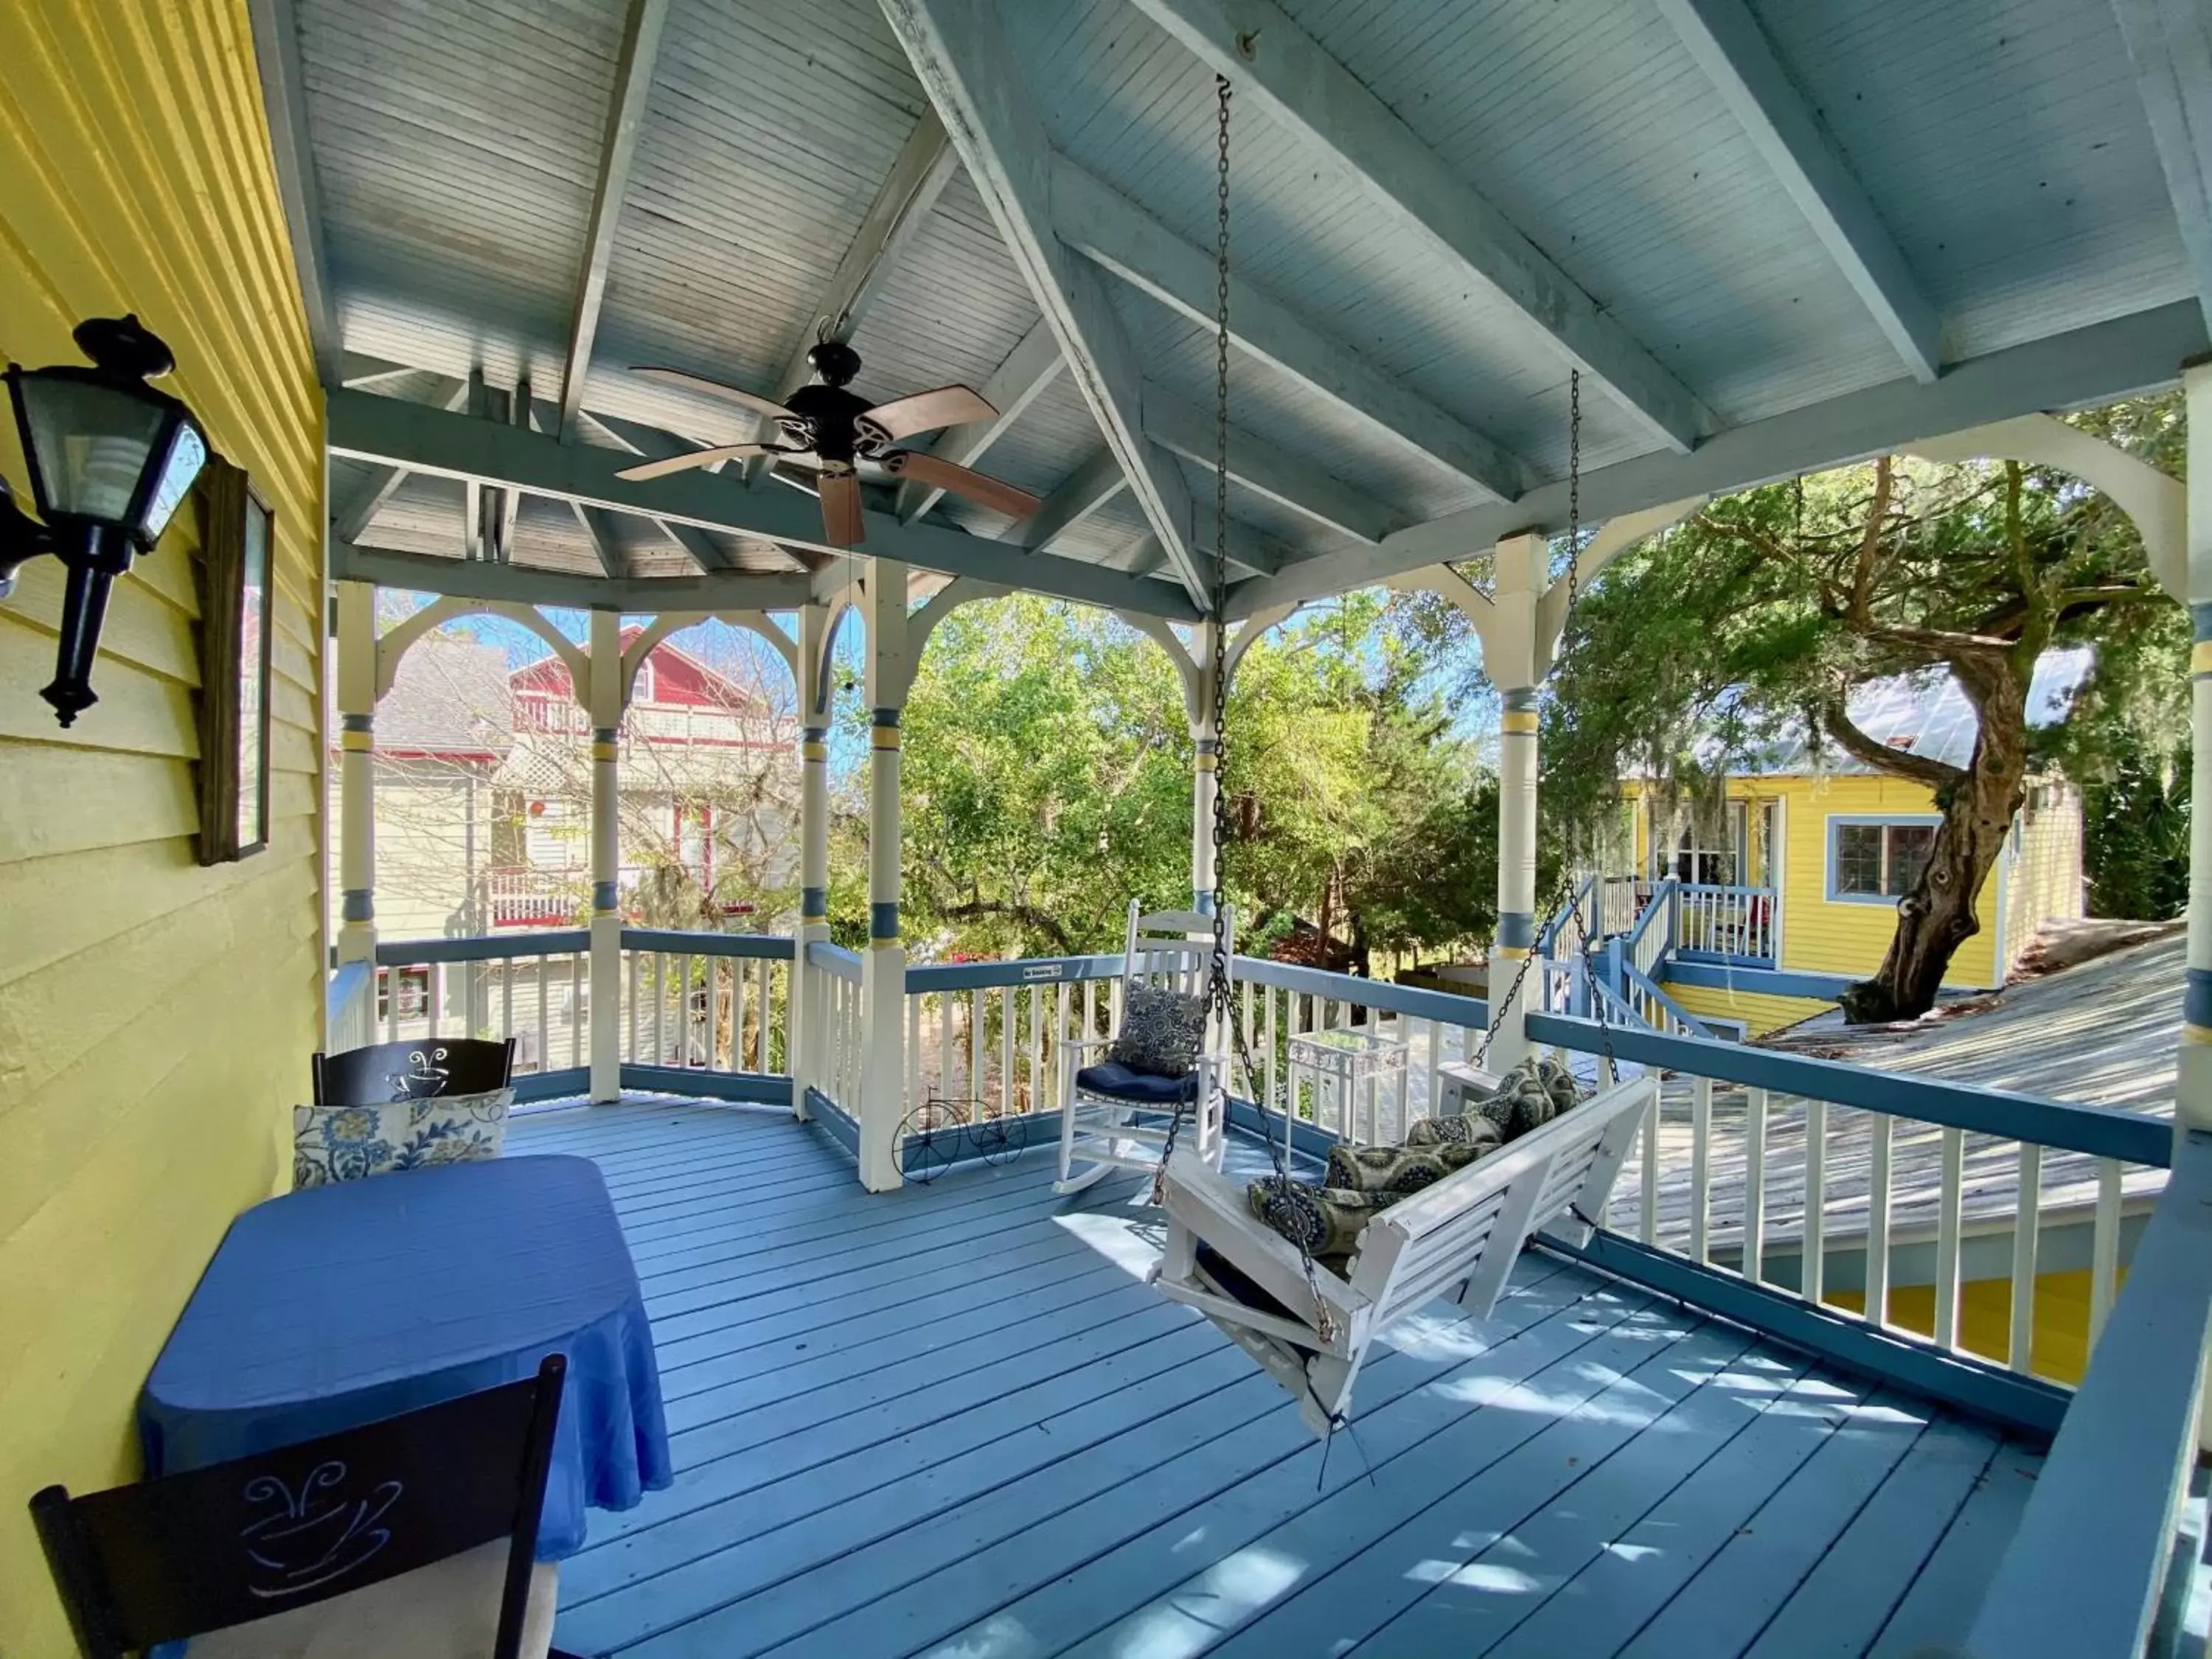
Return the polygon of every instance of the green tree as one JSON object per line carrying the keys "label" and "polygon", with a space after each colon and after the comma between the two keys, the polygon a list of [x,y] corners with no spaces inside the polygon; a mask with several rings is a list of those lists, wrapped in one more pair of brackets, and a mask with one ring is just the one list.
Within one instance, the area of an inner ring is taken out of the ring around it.
{"label": "green tree", "polygon": [[[1794,721],[1863,765],[1926,785],[1943,815],[1927,866],[1899,905],[1897,930],[1879,971],[1845,996],[1850,1018],[1877,1020],[1913,1016],[1931,1006],[1953,953],[1980,927],[1973,898],[2001,849],[2027,776],[2040,764],[2062,764],[2087,782],[2109,767],[2118,734],[2170,727],[2173,718],[2152,687],[2170,678],[2181,638],[2179,611],[2154,586],[2132,524],[2106,500],[2069,477],[2013,464],[1943,467],[1889,458],[1721,500],[1610,570],[1585,599],[1547,712],[1547,791],[1577,823],[1593,827],[1612,809],[1612,781],[1630,771],[1675,784],[1694,798],[1744,755]],[[1965,767],[1893,747],[1853,725],[1846,708],[1851,690],[1869,681],[1912,671],[1948,672],[1976,709],[1980,732]],[[2098,662],[2077,718],[2049,736],[2029,731],[2027,698],[2035,661],[2052,646],[2095,645]],[[2083,422],[2170,467],[2179,446],[2179,406],[2169,398],[2103,411]]]}

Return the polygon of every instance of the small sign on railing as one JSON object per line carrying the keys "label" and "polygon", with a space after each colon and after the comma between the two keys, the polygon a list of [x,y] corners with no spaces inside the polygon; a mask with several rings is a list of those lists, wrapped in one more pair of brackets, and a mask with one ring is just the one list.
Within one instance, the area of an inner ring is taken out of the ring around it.
{"label": "small sign on railing", "polygon": [[1064,977],[1064,964],[1058,962],[1025,963],[1022,969],[1023,982],[1056,981]]}

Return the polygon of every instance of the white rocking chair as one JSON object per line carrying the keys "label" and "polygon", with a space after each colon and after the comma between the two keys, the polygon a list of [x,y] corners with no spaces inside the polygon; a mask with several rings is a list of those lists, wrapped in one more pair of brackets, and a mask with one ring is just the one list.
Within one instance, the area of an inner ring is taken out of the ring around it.
{"label": "white rocking chair", "polygon": [[[1090,1036],[1061,1041],[1059,1079],[1062,1112],[1058,1194],[1082,1191],[1118,1169],[1150,1174],[1157,1169],[1176,1112],[1188,1109],[1192,1118],[1178,1133],[1177,1149],[1191,1148],[1202,1168],[1218,1170],[1225,1142],[1228,1031],[1210,1015],[1206,1042],[1191,1073],[1180,1079],[1133,1073],[1103,1057],[1112,1039]],[[1146,987],[1204,997],[1207,994],[1214,919],[1194,912],[1142,913],[1133,900],[1129,908],[1121,987],[1122,1008],[1133,988]],[[1234,983],[1233,913],[1223,917]]]}
{"label": "white rocking chair", "polygon": [[1393,1321],[1463,1282],[1462,1305],[1480,1318],[1492,1311],[1522,1246],[1539,1228],[1579,1244],[1601,1212],[1639,1126],[1658,1097],[1656,1078],[1616,1084],[1500,1150],[1376,1213],[1365,1225],[1343,1275],[1314,1262],[1310,1287],[1297,1248],[1250,1212],[1243,1188],[1178,1146],[1164,1176],[1170,1233],[1152,1279],[1166,1296],[1199,1309],[1297,1398],[1303,1420],[1319,1436],[1346,1419],[1354,1382],[1371,1341]]}

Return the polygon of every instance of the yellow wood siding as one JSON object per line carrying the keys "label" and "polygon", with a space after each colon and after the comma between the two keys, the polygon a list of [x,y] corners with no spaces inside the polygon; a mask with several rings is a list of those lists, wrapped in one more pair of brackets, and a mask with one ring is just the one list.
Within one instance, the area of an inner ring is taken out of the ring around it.
{"label": "yellow wood siding", "polygon": [[1673,982],[1664,986],[1668,994],[1688,1013],[1744,1023],[1750,1037],[1761,1036],[1831,1009],[1834,1005],[1820,1000],[1773,995]]}
{"label": "yellow wood siding", "polygon": [[[1758,779],[1755,793],[1784,803],[1781,965],[1784,969],[1856,975],[1869,975],[1878,969],[1895,930],[1894,905],[1827,902],[1826,893],[1829,820],[1836,817],[1912,817],[1937,811],[1929,789],[1905,780],[1879,775],[1840,775],[1826,776]],[[1995,872],[1977,897],[1982,931],[1964,943],[1952,960],[1947,980],[1957,985],[1987,986],[1998,982],[1992,966],[1996,922]]]}
{"label": "yellow wood siding", "polygon": [[[302,1092],[320,1018],[319,735],[322,410],[279,210],[244,0],[15,0],[0,77],[0,350],[25,364],[79,361],[68,334],[82,317],[134,310],[174,349],[180,368],[168,386],[200,415],[217,450],[248,470],[276,514],[271,846],[238,865],[204,870],[196,864],[197,504],[115,592],[94,682],[101,701],[64,732],[35,693],[51,677],[61,571],[36,561],[0,615],[0,1653],[33,1656],[73,1651],[23,1510],[28,1494],[50,1480],[91,1490],[136,1473],[133,1399],[180,1307],[233,1214],[283,1184],[289,1107]],[[0,464],[20,487],[27,477],[7,420]]]}

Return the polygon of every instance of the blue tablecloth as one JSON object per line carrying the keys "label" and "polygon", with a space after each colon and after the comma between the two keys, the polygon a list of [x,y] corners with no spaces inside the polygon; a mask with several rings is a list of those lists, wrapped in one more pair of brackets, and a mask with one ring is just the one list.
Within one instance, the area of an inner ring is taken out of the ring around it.
{"label": "blue tablecloth", "polygon": [[141,1398],[140,1425],[149,1474],[181,1471],[301,1441],[532,1375],[546,1352],[562,1352],[569,1366],[539,1538],[542,1559],[574,1554],[585,1542],[585,1506],[625,1510],[672,1478],[654,1351],[637,1277],[599,1168],[586,1159],[540,1155],[450,1165],[308,1189],[258,1205],[234,1220],[156,1363]]}

